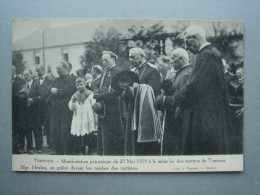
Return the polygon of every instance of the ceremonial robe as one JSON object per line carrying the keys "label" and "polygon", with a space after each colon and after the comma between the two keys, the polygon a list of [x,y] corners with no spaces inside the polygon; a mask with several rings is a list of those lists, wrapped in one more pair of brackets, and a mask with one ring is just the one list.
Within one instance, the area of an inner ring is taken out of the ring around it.
{"label": "ceremonial robe", "polygon": [[161,89],[161,80],[160,75],[158,69],[158,67],[154,65],[147,62],[146,62],[138,67],[131,69],[131,71],[133,71],[138,74],[139,78],[140,85],[141,84],[147,84],[151,86],[154,92],[155,97],[156,96],[160,95]]}
{"label": "ceremonial robe", "polygon": [[[146,61],[138,67],[132,68],[131,71],[135,72],[139,77],[139,84],[146,84],[150,86],[153,90],[155,97],[161,94],[161,79],[158,68],[157,66],[150,63]],[[151,142],[141,143],[136,143],[135,146],[135,154],[140,155],[159,155],[160,151],[160,147],[158,142],[156,141],[149,141]],[[138,128],[134,133],[133,140],[134,138],[133,142],[137,142],[137,135],[139,131]],[[147,121],[148,123],[152,121]]]}

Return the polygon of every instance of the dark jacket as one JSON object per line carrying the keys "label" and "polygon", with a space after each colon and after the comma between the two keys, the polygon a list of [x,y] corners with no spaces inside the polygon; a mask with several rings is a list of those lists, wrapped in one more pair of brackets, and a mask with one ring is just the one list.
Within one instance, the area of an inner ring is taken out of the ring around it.
{"label": "dark jacket", "polygon": [[27,105],[26,114],[26,127],[29,128],[37,128],[37,124],[39,127],[40,121],[40,92],[39,94],[40,88],[40,84],[39,79],[35,79],[37,80],[33,80],[33,81],[27,95],[27,101],[30,97],[31,98],[33,99],[33,103],[31,105]]}
{"label": "dark jacket", "polygon": [[154,65],[147,62],[144,63],[144,64],[139,67],[131,69],[133,71],[137,73],[139,77],[140,84],[146,84],[150,85],[153,89],[155,96],[156,96],[160,95],[161,91],[161,80],[159,72],[157,66]]}
{"label": "dark jacket", "polygon": [[184,129],[183,150],[184,154],[224,154],[228,153],[228,140],[227,133],[230,127],[228,101],[227,91],[224,76],[223,66],[221,61],[222,57],[219,51],[211,45],[207,45],[199,51],[192,71],[186,86],[173,96],[166,97],[165,102],[166,105],[184,105],[187,109],[191,109],[190,114],[183,119]]}
{"label": "dark jacket", "polygon": [[26,83],[25,80],[17,76],[13,79],[12,84],[12,118],[13,128],[22,127],[24,127],[25,120],[25,116],[24,112],[26,108],[26,94],[24,93],[20,93],[20,91],[24,88]]}
{"label": "dark jacket", "polygon": [[94,94],[95,94],[99,93],[100,89],[101,76],[100,78],[99,76],[99,78],[92,81],[90,86],[91,90],[91,92],[92,90]]}
{"label": "dark jacket", "polygon": [[31,96],[33,100],[33,103],[36,104],[36,103],[39,104],[41,113],[42,112],[47,112],[48,108],[46,104],[46,99],[47,101],[48,96],[50,96],[50,89],[52,84],[52,80],[50,78],[46,77],[42,83],[41,85],[40,83],[40,79],[38,79],[34,81],[36,84],[37,89],[37,93],[36,94],[32,94]]}
{"label": "dark jacket", "polygon": [[[102,75],[100,80],[99,91],[95,90],[94,97],[97,101],[101,101],[104,106],[104,114],[99,115],[99,124],[97,142],[98,147],[97,148],[97,153],[100,155],[123,155],[124,147],[124,131],[123,122],[121,116],[121,106],[120,106],[122,102],[117,94],[113,92],[109,92],[110,85],[113,77],[121,71],[116,65],[108,71],[104,71]],[[96,88],[97,89],[97,85]]]}

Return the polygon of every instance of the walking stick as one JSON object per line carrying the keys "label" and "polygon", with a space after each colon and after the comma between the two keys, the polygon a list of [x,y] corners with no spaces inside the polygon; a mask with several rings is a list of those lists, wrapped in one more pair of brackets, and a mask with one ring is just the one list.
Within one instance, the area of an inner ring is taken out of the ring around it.
{"label": "walking stick", "polygon": [[163,116],[162,127],[161,140],[161,157],[163,154],[163,139],[164,135],[165,121],[166,111],[163,111]]}
{"label": "walking stick", "polygon": [[[161,149],[160,147],[161,151],[161,157],[163,154],[163,139],[164,135],[165,123],[166,112],[164,109],[163,114],[162,128],[161,139]],[[164,90],[162,93],[163,97],[164,95]]]}

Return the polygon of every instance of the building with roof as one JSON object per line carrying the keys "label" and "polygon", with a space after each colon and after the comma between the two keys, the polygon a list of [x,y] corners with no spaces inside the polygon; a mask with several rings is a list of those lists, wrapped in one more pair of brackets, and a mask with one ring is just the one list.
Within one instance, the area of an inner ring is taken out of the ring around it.
{"label": "building with roof", "polygon": [[[114,27],[122,33],[127,35],[127,29],[132,25],[137,25],[149,26],[159,21],[139,20],[125,19],[121,20],[107,19],[88,19],[79,24],[55,28],[48,28],[38,31],[36,31],[25,37],[14,41],[12,46],[12,50],[15,51],[16,50],[21,52],[23,56],[26,67],[34,71],[37,64],[41,64],[45,65],[46,69],[50,69],[53,74],[57,76],[56,69],[56,64],[60,61],[70,61],[73,67],[72,72],[76,72],[77,69],[81,68],[82,57],[84,54],[86,44],[92,40],[95,30],[101,26],[105,29],[112,27]],[[35,20],[35,23],[42,22],[39,20]],[[20,33],[14,28],[15,32],[12,33]]]}
{"label": "building with roof", "polygon": [[[38,19],[30,19],[29,21],[25,20],[15,21],[13,28],[13,35],[18,35],[20,30],[22,35],[26,28],[35,27],[34,24],[38,24],[38,28],[33,29],[42,29],[42,30],[34,32],[21,39],[14,40],[12,50],[16,50],[22,53],[26,67],[35,70],[36,65],[41,64],[45,65],[47,71],[50,69],[53,74],[57,75],[56,70],[56,66],[59,61],[70,61],[73,67],[71,71],[75,73],[77,69],[81,68],[82,56],[84,56],[86,45],[91,42],[97,28],[103,26],[104,30],[113,27],[124,35],[124,39],[118,41],[122,41],[130,47],[132,42],[138,42],[138,40],[147,40],[154,39],[156,43],[154,48],[159,55],[168,55],[175,47],[183,47],[184,43],[182,38],[178,36],[178,25],[190,24],[191,21],[155,20],[119,19],[76,19],[74,20],[76,24],[71,25],[73,21],[69,19],[46,19],[42,20]],[[240,57],[243,61],[243,29],[241,29],[241,24],[234,26],[235,24],[228,22],[222,22],[223,27],[221,32],[226,32],[226,35],[216,34],[213,33],[212,28],[214,21],[206,21],[208,22],[197,21],[198,25],[203,25],[207,30],[208,40],[214,44],[223,54],[230,63],[237,63],[238,60],[231,55],[229,46],[232,41],[235,45],[239,40],[241,43],[237,50],[241,52]],[[130,26],[142,27],[141,30],[145,31],[146,28],[150,26],[159,23],[164,26],[164,33],[151,36],[137,35],[133,37],[128,30]],[[70,25],[64,26],[57,27],[57,24],[64,24],[70,20]],[[25,24],[30,22],[31,26],[26,24],[24,28],[22,24]],[[20,28],[16,28],[19,23]],[[44,25],[44,23],[48,23],[48,25]],[[175,30],[173,27],[175,24]]]}
{"label": "building with roof", "polygon": [[15,41],[13,44],[12,51],[16,50],[21,52],[23,56],[26,67],[34,71],[36,66],[37,65],[41,64],[45,65],[46,69],[50,67],[53,74],[56,75],[56,64],[60,61],[70,61],[73,67],[72,72],[74,72],[81,67],[81,56],[84,55],[85,46],[92,36],[93,30],[87,25],[72,25],[72,26],[56,28],[52,29],[48,29],[41,32],[37,31],[27,36],[22,39]]}

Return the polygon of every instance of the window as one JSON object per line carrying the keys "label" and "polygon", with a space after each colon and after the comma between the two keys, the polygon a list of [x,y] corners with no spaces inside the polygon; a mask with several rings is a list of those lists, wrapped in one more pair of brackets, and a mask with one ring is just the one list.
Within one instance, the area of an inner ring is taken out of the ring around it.
{"label": "window", "polygon": [[63,56],[63,60],[68,62],[69,60],[69,54],[68,53],[64,53]]}
{"label": "window", "polygon": [[40,58],[41,57],[37,56],[35,58],[35,64],[38,65],[40,64]]}

